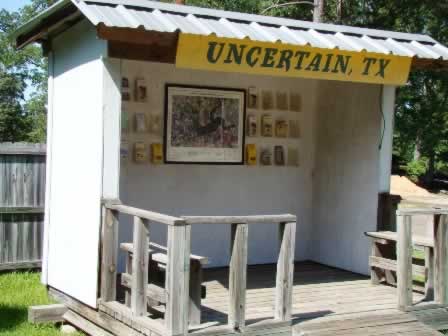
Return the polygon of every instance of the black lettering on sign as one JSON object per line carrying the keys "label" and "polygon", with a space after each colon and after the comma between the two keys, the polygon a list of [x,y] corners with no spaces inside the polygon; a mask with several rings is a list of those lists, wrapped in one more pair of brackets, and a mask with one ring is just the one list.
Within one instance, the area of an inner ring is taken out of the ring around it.
{"label": "black lettering on sign", "polygon": [[285,71],[289,71],[291,64],[291,59],[293,55],[293,51],[291,50],[282,50],[280,53],[280,58],[278,63],[277,68],[281,69],[285,68]]}
{"label": "black lettering on sign", "polygon": [[380,59],[379,62],[379,71],[374,75],[376,76],[380,75],[383,79],[385,76],[385,70],[387,66],[388,66],[391,61],[391,60]]}
{"label": "black lettering on sign", "polygon": [[318,53],[316,53],[316,54],[305,70],[310,71],[310,70],[316,72],[320,70],[320,63],[322,58],[322,54]]}
{"label": "black lettering on sign", "polygon": [[362,75],[369,75],[369,73],[371,65],[376,63],[376,58],[366,57],[365,57],[363,61],[364,65],[365,63],[364,72],[363,70]]}
{"label": "black lettering on sign", "polygon": [[224,43],[219,43],[220,48],[217,55],[215,55],[215,51],[216,47],[218,44],[217,42],[209,42],[209,46],[207,56],[207,60],[211,63],[217,63],[217,62],[221,56],[224,49]]}
{"label": "black lettering on sign", "polygon": [[300,70],[302,69],[302,64],[304,60],[310,56],[310,52],[302,51],[297,51],[295,55],[293,56],[298,57],[298,58],[295,69]]}
{"label": "black lettering on sign", "polygon": [[263,61],[261,65],[263,67],[274,67],[275,61],[274,56],[278,53],[278,49],[272,48],[266,48],[265,51],[265,53]]}
{"label": "black lettering on sign", "polygon": [[[246,57],[246,61],[249,66],[253,67],[258,63],[259,59],[262,49],[261,47],[253,47],[248,50]],[[255,54],[256,56],[253,55]]]}
{"label": "black lettering on sign", "polygon": [[330,64],[332,60],[333,56],[333,54],[327,54],[326,57],[326,61],[324,66],[322,70],[322,72],[329,72],[330,68]]}
{"label": "black lettering on sign", "polygon": [[240,65],[241,65],[242,60],[245,48],[248,46],[246,45],[239,45],[239,46],[233,43],[229,43],[228,45],[229,49],[227,56],[227,57],[224,61],[224,63],[236,63]]}
{"label": "black lettering on sign", "polygon": [[334,67],[332,71],[333,73],[337,73],[341,72],[345,74],[347,71],[351,57],[352,56],[336,55],[336,61]]}

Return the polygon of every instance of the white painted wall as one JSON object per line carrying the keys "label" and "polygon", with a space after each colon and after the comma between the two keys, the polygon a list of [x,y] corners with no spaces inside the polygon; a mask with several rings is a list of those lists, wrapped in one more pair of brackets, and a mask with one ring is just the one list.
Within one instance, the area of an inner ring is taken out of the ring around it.
{"label": "white painted wall", "polygon": [[379,176],[379,150],[381,113],[379,107],[381,103],[380,87],[376,85],[321,81],[319,87],[319,102],[317,106],[316,135],[316,154],[314,178],[313,203],[312,258],[316,261],[333,266],[361,273],[368,273],[368,257],[370,246],[363,232],[376,230]]}
{"label": "white painted wall", "polygon": [[49,285],[91,306],[96,307],[97,289],[99,237],[100,223],[100,202],[102,193],[103,149],[103,83],[104,67],[100,56],[106,53],[106,45],[104,41],[97,40],[94,28],[84,21],[58,36],[53,42],[53,92],[52,113],[50,117],[51,160],[50,175],[47,179],[48,187],[51,193],[48,197],[47,218],[45,230],[48,241],[47,265],[48,277],[47,281]]}
{"label": "white painted wall", "polygon": [[[124,108],[130,112],[164,113],[164,90],[166,83],[201,85],[247,89],[254,86],[261,90],[279,90],[300,92],[302,96],[302,112],[297,114],[303,127],[301,140],[289,139],[286,143],[299,146],[301,163],[300,167],[287,167],[192,165],[166,165],[136,164],[130,159],[126,162],[122,162],[120,196],[123,203],[172,215],[227,215],[238,214],[242,215],[259,214],[293,213],[298,215],[296,259],[308,259],[311,218],[313,146],[313,131],[314,91],[317,81],[297,79],[285,79],[259,76],[175,69],[172,65],[127,61],[122,62],[122,74],[132,80],[139,76],[145,77],[148,85],[149,103],[126,103]],[[227,265],[229,246],[229,226],[209,226],[192,227],[192,249],[194,253],[210,257],[213,266]],[[253,264],[275,262],[277,255],[277,226],[262,225],[249,228],[249,262]],[[134,141],[161,142],[163,138],[146,134],[129,134],[128,141],[131,147]],[[157,226],[151,230],[151,240],[164,243],[166,228]],[[251,139],[246,137],[246,143],[257,143],[284,144],[285,140],[262,138]],[[129,221],[127,225],[122,225],[121,240],[131,240],[131,226]],[[279,111],[267,111],[275,117],[285,115]]]}
{"label": "white painted wall", "polygon": [[393,140],[394,124],[395,98],[396,88],[395,86],[383,86],[382,95],[382,113],[383,115],[381,125],[382,133],[383,131],[380,152],[380,161],[379,192],[390,192],[391,175],[392,167]]}

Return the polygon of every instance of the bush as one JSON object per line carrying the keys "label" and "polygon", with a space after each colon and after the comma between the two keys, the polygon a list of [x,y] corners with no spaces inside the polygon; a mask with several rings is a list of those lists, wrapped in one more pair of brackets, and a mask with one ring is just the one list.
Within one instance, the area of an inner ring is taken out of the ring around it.
{"label": "bush", "polygon": [[405,167],[405,170],[409,178],[414,182],[418,182],[419,178],[420,177],[426,173],[428,165],[428,163],[426,159],[421,159],[417,160],[414,160],[407,163]]}

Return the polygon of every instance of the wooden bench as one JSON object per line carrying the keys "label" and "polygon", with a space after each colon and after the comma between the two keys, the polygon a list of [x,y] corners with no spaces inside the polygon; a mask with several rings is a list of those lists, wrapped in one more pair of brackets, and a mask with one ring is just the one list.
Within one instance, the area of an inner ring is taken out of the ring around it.
{"label": "wooden bench", "polygon": [[[149,251],[148,249],[149,258],[148,283],[146,291],[149,306],[153,307],[161,305],[166,305],[167,300],[165,288],[165,272],[168,260],[167,253],[167,248],[161,245],[154,243],[149,243]],[[201,301],[206,295],[205,286],[202,286],[203,276],[203,266],[209,262],[207,257],[199,256],[190,254],[190,275],[189,294],[190,298],[189,311],[189,321],[190,325],[199,325],[201,322]],[[122,243],[119,248],[126,253],[126,272],[121,275],[121,285],[126,288],[125,304],[130,307],[130,292],[132,277],[132,265],[133,243]]]}
{"label": "wooden bench", "polygon": [[[396,285],[396,276],[397,268],[396,251],[397,233],[389,231],[380,231],[378,232],[367,232],[364,234],[372,240],[371,255],[369,259],[369,263],[371,270],[371,278],[372,284],[378,284],[384,280],[387,284]],[[413,246],[422,247],[424,251],[425,258],[423,263],[413,259],[412,271],[414,276],[418,276],[425,279],[425,291],[426,299],[432,299],[434,294],[434,278],[433,274],[434,264],[434,240],[425,237],[413,235],[412,240]]]}

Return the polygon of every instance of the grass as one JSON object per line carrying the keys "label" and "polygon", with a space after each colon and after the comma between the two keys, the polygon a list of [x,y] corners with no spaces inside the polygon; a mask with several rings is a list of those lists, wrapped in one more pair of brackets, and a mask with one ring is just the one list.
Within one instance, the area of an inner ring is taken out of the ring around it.
{"label": "grass", "polygon": [[[27,310],[30,305],[41,305],[53,303],[48,297],[44,286],[40,285],[40,273],[28,272],[18,272],[16,273],[0,273],[0,336],[57,336],[62,335],[54,324],[46,324],[34,325],[27,322]],[[79,336],[82,334],[75,334]]]}

